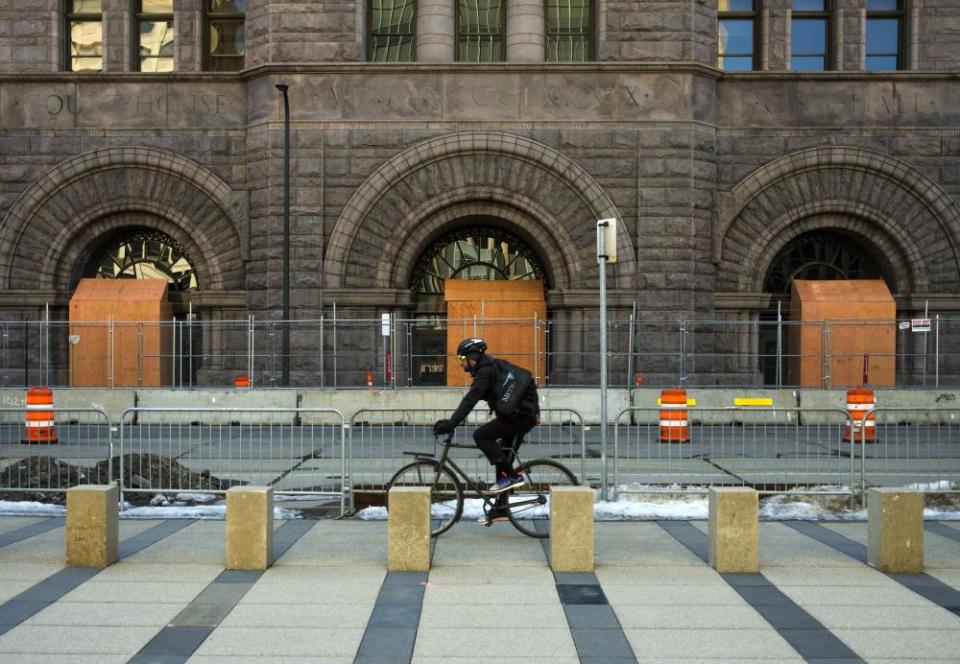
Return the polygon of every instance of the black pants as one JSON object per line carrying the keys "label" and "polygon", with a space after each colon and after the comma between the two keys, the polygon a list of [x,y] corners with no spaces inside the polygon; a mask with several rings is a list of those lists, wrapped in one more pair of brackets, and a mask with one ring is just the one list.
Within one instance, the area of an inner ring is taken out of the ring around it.
{"label": "black pants", "polygon": [[[494,466],[505,466],[508,462],[508,457],[503,448],[510,448],[518,443],[520,438],[534,428],[536,422],[532,420],[516,420],[497,417],[493,420],[477,428],[474,434],[475,443]],[[502,440],[503,447],[498,443],[498,439]]]}

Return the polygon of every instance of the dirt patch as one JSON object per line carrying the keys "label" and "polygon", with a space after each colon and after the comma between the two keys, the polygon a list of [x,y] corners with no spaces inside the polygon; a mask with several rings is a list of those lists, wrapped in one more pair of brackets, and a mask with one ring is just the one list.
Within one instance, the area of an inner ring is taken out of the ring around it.
{"label": "dirt patch", "polygon": [[[115,479],[119,476],[121,458],[117,456],[88,467],[45,456],[32,456],[23,458],[0,471],[0,486],[22,491],[0,490],[0,500],[17,501],[34,501],[52,504],[65,504],[67,489],[80,484],[109,484],[111,463]],[[148,504],[157,493],[223,491],[240,482],[219,479],[207,471],[193,472],[171,457],[145,454],[130,454],[123,457],[123,485],[143,492],[127,492],[124,497],[133,504]]]}

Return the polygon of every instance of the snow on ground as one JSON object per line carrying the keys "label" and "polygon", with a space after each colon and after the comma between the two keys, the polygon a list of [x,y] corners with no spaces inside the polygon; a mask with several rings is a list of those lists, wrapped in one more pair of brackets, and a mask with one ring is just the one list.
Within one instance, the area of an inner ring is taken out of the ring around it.
{"label": "snow on ground", "polygon": [[[686,493],[655,488],[622,487],[615,501],[596,501],[594,508],[595,519],[599,521],[639,520],[684,520],[708,518],[708,498],[706,493]],[[866,509],[851,509],[844,487],[831,487],[835,493],[814,493],[790,492],[761,498],[759,513],[761,520],[816,520],[867,521]],[[171,498],[158,493],[148,506],[132,506],[126,502],[120,516],[127,518],[168,519],[173,518],[204,519],[225,519],[226,509],[222,496],[215,494],[181,493]],[[64,517],[65,506],[35,502],[0,500],[0,515],[21,515],[41,517]],[[928,505],[924,510],[924,519],[960,521],[960,499],[943,501],[943,505]],[[479,499],[466,499],[462,520],[475,520],[483,515],[483,502]],[[930,492],[949,491],[956,488],[948,481],[911,485],[905,488]],[[386,507],[369,507],[356,514],[361,520],[386,520]],[[302,518],[300,512],[294,508],[274,507],[274,519]],[[277,494],[276,501],[316,500],[317,496]],[[453,504],[434,505],[433,514],[437,517],[449,516]],[[531,516],[545,516],[550,512],[548,503]]]}

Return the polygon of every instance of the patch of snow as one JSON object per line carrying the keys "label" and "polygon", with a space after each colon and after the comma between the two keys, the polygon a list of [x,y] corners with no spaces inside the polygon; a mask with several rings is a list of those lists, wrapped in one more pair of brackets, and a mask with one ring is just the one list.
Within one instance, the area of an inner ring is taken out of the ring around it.
{"label": "patch of snow", "polygon": [[[207,505],[179,506],[173,505],[157,507],[130,507],[125,505],[125,509],[121,513],[122,518],[169,519],[177,518],[194,519],[215,519],[226,520],[226,504],[219,505]],[[278,519],[297,519],[302,518],[301,514],[296,510],[274,506],[273,518]]]}
{"label": "patch of snow", "polygon": [[66,508],[62,505],[56,505],[30,501],[4,501],[0,500],[0,515],[5,516],[35,516],[58,517],[64,517],[66,513]]}

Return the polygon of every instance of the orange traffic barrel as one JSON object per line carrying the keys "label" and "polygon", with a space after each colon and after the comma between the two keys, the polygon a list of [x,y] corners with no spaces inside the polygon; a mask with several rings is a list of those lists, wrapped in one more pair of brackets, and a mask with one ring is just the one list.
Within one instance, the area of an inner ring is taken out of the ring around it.
{"label": "orange traffic barrel", "polygon": [[659,442],[675,442],[679,443],[690,442],[686,391],[682,389],[667,389],[661,391],[659,418]]}
{"label": "orange traffic barrel", "polygon": [[26,397],[25,430],[22,444],[46,444],[58,442],[53,407],[53,399],[52,390],[47,387],[36,387],[28,389]]}
{"label": "orange traffic barrel", "polygon": [[249,377],[247,374],[241,374],[236,376],[234,380],[234,388],[248,388],[252,385]]}
{"label": "orange traffic barrel", "polygon": [[373,378],[372,373],[368,372],[366,374],[366,381],[368,389],[369,390],[373,390]]}
{"label": "orange traffic barrel", "polygon": [[853,441],[858,442],[862,440],[869,442],[875,442],[876,438],[875,419],[875,413],[869,412],[875,405],[874,390],[866,388],[855,388],[847,390],[847,409],[849,418],[845,428],[843,440],[847,442]]}

